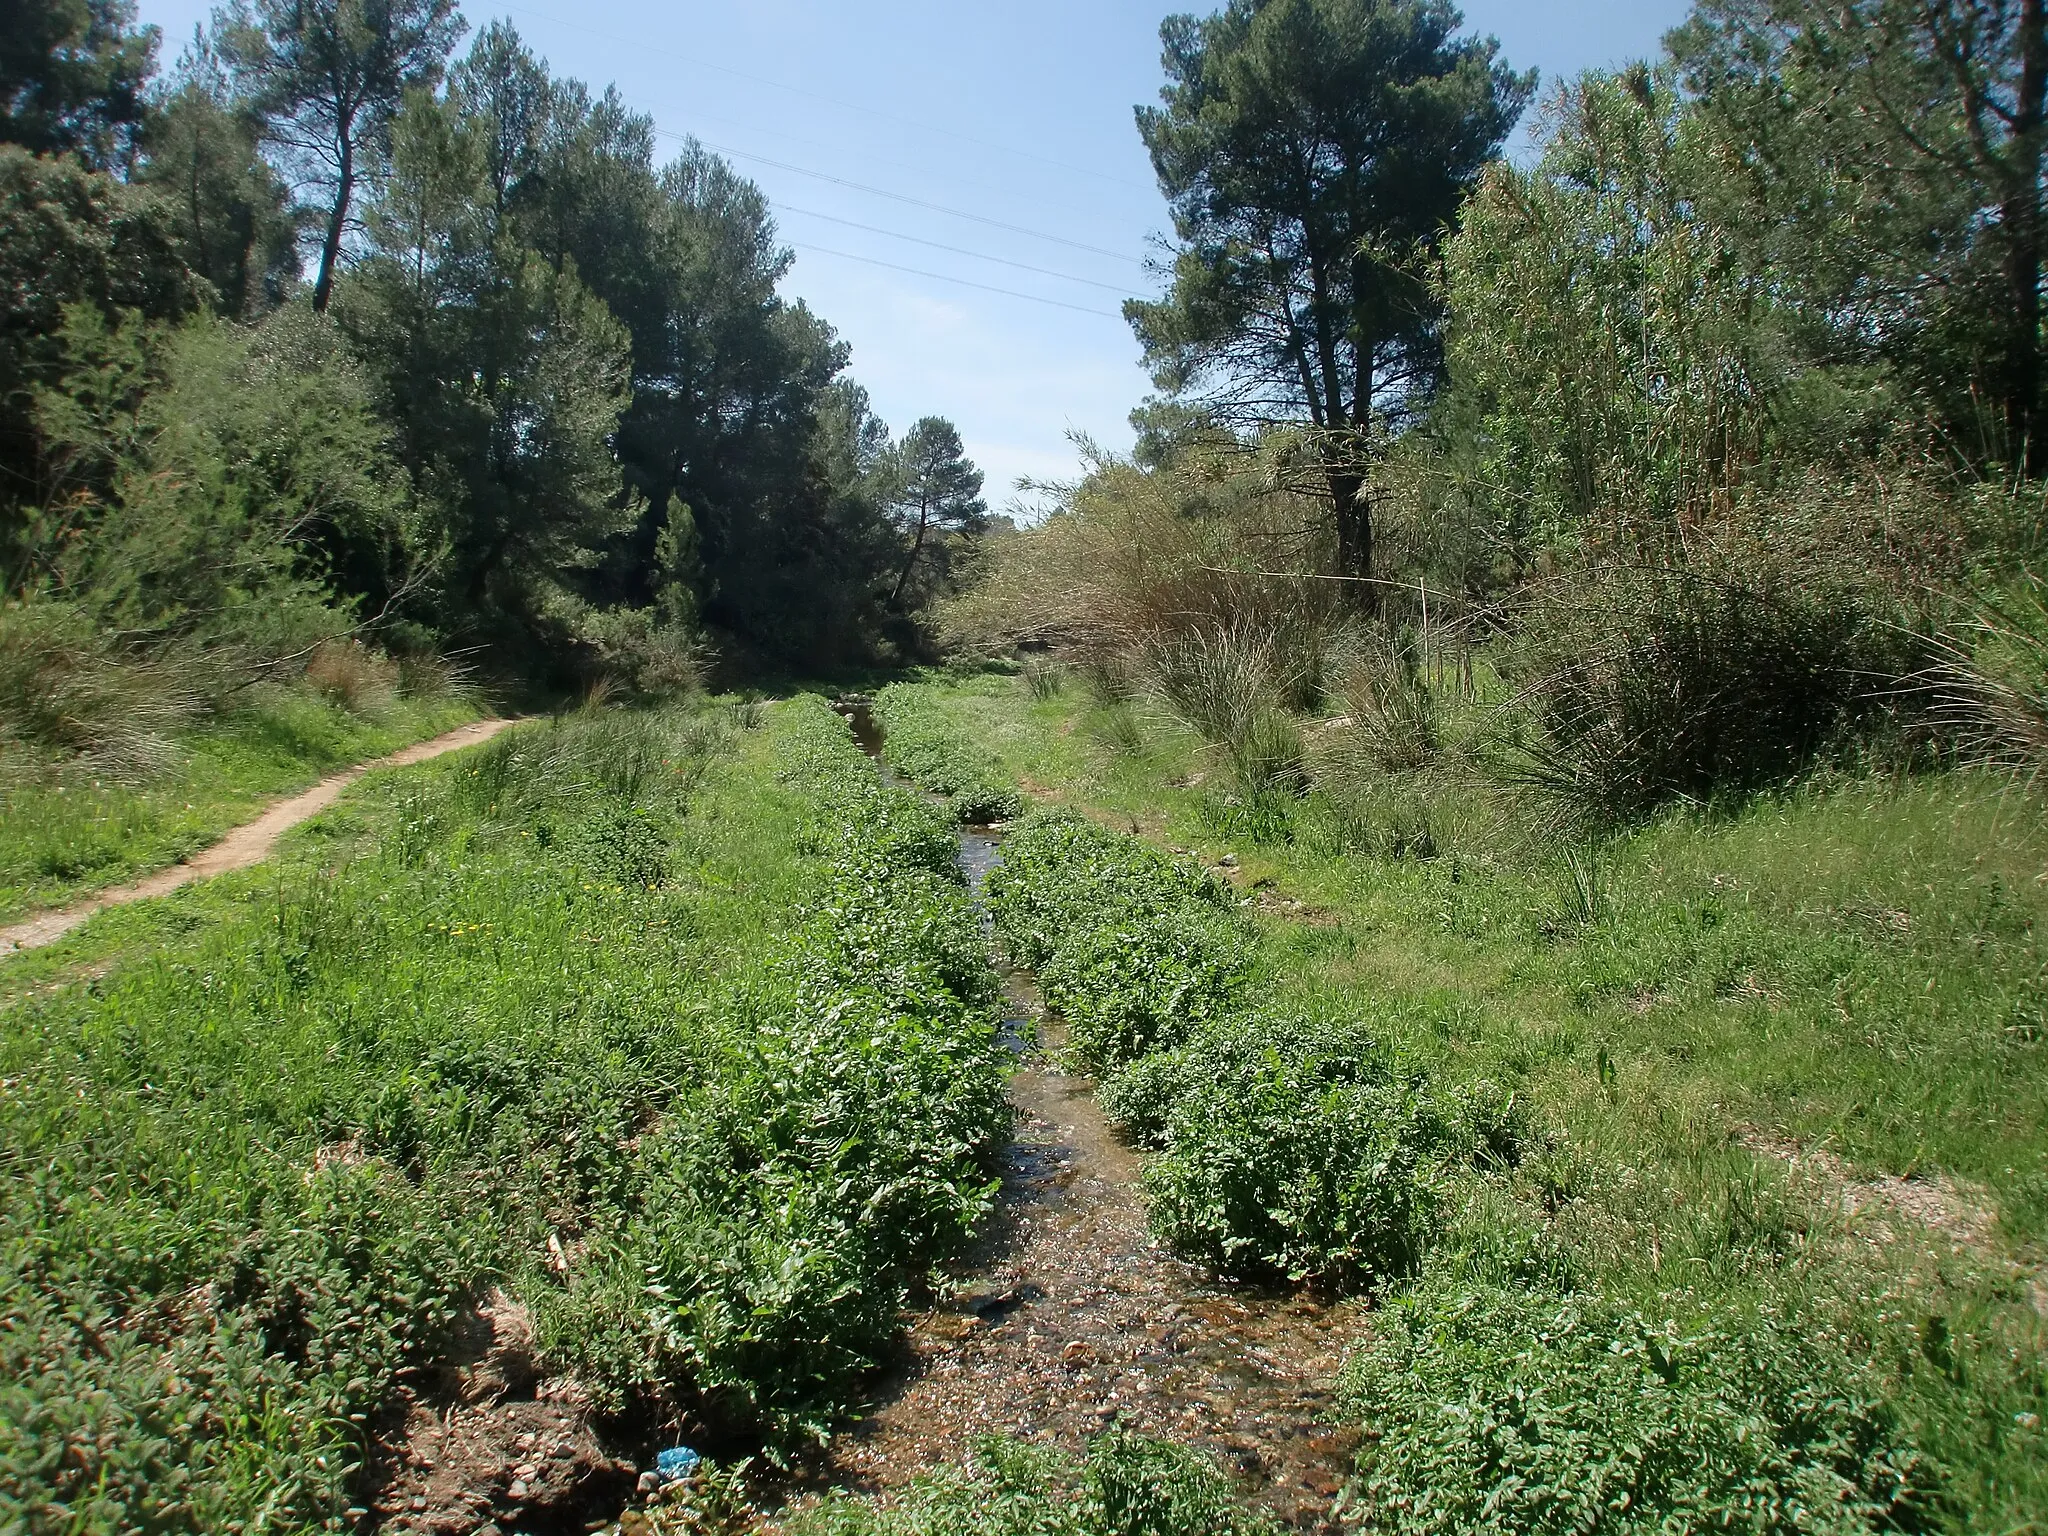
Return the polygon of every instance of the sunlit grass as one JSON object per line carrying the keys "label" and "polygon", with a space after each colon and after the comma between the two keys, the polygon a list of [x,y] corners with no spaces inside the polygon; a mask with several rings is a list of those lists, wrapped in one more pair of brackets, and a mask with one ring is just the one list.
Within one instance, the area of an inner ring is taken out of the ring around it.
{"label": "sunlit grass", "polygon": [[[959,686],[946,706],[1016,777],[1046,799],[1213,863],[1227,853],[1243,910],[1261,933],[1254,1001],[1359,1020],[1433,1081],[1504,1089],[1523,1105],[1536,1136],[1518,1167],[1476,1190],[1438,1240],[1442,1260],[1527,1267],[1528,1241],[1626,1308],[1684,1289],[1687,1309],[1740,1309],[1759,1295],[1840,1330],[1950,1474],[1957,1503],[1939,1521],[2018,1529],[2048,1506],[2042,1323],[2030,1296],[2048,1238],[2048,957],[2039,928],[2048,911],[2048,838],[2036,802],[2001,780],[1966,772],[1902,778],[1830,774],[1727,812],[1676,811],[1594,849],[1546,842],[1540,825],[1501,811],[1490,788],[1449,775],[1388,785],[1361,805],[1318,794],[1280,806],[1277,826],[1253,823],[1200,743],[1153,723],[1135,753],[1101,727],[1105,707],[1075,687],[1044,699],[1008,678]],[[1886,1203],[1883,1178],[1906,1179],[1935,1225]],[[1436,829],[1428,847],[1392,835],[1394,817],[1421,813]]]}
{"label": "sunlit grass", "polygon": [[0,920],[105,887],[193,854],[257,813],[267,800],[308,787],[327,773],[436,735],[476,717],[476,706],[461,699],[393,700],[369,719],[303,692],[279,692],[237,713],[176,738],[171,769],[142,783],[125,783],[82,769],[19,767],[0,778]]}

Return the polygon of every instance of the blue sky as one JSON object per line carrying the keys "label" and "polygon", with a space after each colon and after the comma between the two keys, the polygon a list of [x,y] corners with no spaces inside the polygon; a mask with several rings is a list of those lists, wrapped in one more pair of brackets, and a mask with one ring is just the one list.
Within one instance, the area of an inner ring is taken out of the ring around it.
{"label": "blue sky", "polygon": [[[1066,434],[1078,429],[1115,448],[1128,445],[1127,413],[1148,389],[1135,344],[1117,312],[1121,296],[1147,291],[1142,261],[1167,218],[1133,125],[1133,105],[1157,100],[1162,0],[1037,0],[1025,5],[908,0],[851,5],[842,0],[529,0],[496,5],[477,0],[464,8],[473,25],[505,16],[558,73],[617,88],[667,136],[694,135],[725,154],[768,193],[797,261],[783,289],[830,320],[853,347],[853,371],[896,432],[926,413],[951,416],[988,478],[991,504],[1004,504],[1018,475],[1064,478],[1077,464]],[[1648,54],[1687,8],[1683,0],[1466,0],[1468,28],[1498,36],[1510,64],[1541,69],[1545,81]],[[210,0],[140,0],[141,18],[164,28],[167,65],[210,9]]]}

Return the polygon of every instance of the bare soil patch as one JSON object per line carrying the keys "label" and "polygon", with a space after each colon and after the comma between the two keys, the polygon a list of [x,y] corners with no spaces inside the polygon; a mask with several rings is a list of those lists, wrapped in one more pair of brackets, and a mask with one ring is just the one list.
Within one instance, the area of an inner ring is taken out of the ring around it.
{"label": "bare soil patch", "polygon": [[408,1381],[379,1424],[366,1472],[376,1491],[364,1511],[380,1531],[428,1536],[481,1536],[515,1529],[524,1533],[579,1533],[614,1518],[633,1492],[638,1471],[633,1461],[613,1457],[592,1431],[583,1399],[570,1383],[541,1381],[533,1364],[531,1324],[520,1306],[497,1293],[469,1319],[453,1365]]}

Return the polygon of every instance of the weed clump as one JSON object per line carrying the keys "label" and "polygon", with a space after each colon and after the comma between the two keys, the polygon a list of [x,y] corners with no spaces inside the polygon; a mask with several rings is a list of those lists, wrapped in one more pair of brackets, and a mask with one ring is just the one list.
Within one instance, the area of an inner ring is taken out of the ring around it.
{"label": "weed clump", "polygon": [[1073,1052],[1104,1078],[1104,1106],[1134,1143],[1156,1153],[1144,1175],[1152,1226],[1178,1251],[1224,1274],[1352,1286],[1411,1269],[1435,1230],[1443,1185],[1475,1156],[1491,1155],[1504,1132],[1401,1069],[1383,1045],[1357,1022],[1275,1018],[1248,1011],[1254,943],[1221,881],[1069,813],[1030,817],[1011,834],[988,885],[997,931],[1013,959],[1038,969],[1047,1004],[1068,1023]]}
{"label": "weed clump", "polygon": [[875,697],[874,712],[885,731],[883,758],[890,766],[921,787],[948,797],[959,821],[983,825],[1021,815],[1025,804],[1015,788],[1004,781],[992,756],[978,749],[950,722],[926,685],[898,683],[885,688]]}
{"label": "weed clump", "polygon": [[1362,1460],[1364,1498],[1377,1524],[1403,1532],[1451,1534],[1511,1529],[1553,1536],[1599,1531],[1730,1530],[1858,1536],[1880,1530],[1924,1530],[1938,1523],[1941,1480],[1837,1343],[1774,1311],[1701,1313],[1685,1296],[1662,1298],[1686,1322],[1658,1321],[1626,1303],[1590,1295],[1450,1284],[1425,1286],[1388,1309],[1372,1341],[1347,1368],[1344,1397],[1373,1437]]}
{"label": "weed clump", "polygon": [[792,1536],[1277,1536],[1278,1526],[1242,1505],[1227,1477],[1211,1460],[1187,1448],[1119,1431],[1098,1438],[1080,1461],[1040,1447],[992,1438],[981,1443],[974,1465],[946,1470],[921,1480],[888,1506],[872,1499],[839,1495],[799,1521]]}

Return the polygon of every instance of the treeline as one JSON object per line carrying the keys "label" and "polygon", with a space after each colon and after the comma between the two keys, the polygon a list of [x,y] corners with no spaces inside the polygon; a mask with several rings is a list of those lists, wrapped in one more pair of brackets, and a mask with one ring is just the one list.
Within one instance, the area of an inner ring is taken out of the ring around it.
{"label": "treeline", "polygon": [[825,321],[777,292],[790,264],[761,191],[692,141],[664,163],[651,120],[550,70],[501,22],[454,53],[465,29],[450,0],[257,0],[218,12],[167,76],[126,0],[32,0],[12,12],[0,63],[0,653],[0,710],[13,734],[34,736],[57,694],[77,703],[95,666],[150,666],[197,697],[220,697],[346,636],[403,655],[456,651],[498,678],[560,690],[604,681],[648,694],[687,686],[713,661],[730,672],[811,671],[917,655],[927,647],[924,614],[985,522],[980,480],[950,423],[929,417],[896,442],[847,371],[848,349]]}
{"label": "treeline", "polygon": [[[1439,0],[1235,0],[1215,15],[1167,20],[1162,104],[1138,114],[1178,235],[1161,299],[1127,306],[1160,390],[1139,412],[1136,457],[1102,459],[954,618],[961,636],[1066,646],[1116,695],[1143,692],[1224,745],[1254,783],[1303,783],[1320,736],[1300,730],[1301,712],[1335,714],[1358,736],[1351,759],[1404,773],[1440,758],[1445,710],[1478,694],[1497,704],[1481,756],[1594,826],[1627,822],[1670,802],[1746,793],[1828,760],[1946,761],[1967,752],[2037,761],[2048,732],[2048,617],[2031,571],[2042,533],[2042,176],[2048,145],[2048,22],[2038,7],[1888,1],[1702,0],[1657,59],[1539,89]],[[1535,155],[1519,165],[1501,158],[1509,133],[1536,102]]]}

